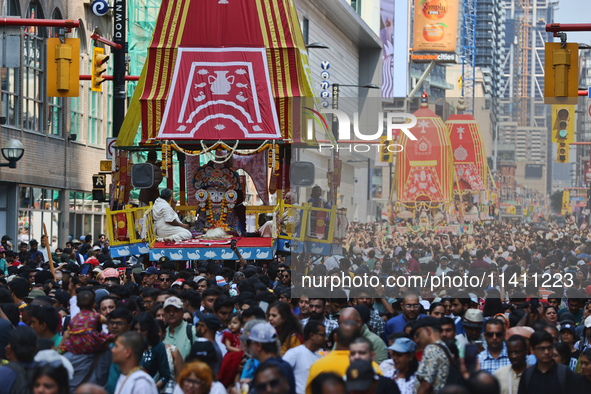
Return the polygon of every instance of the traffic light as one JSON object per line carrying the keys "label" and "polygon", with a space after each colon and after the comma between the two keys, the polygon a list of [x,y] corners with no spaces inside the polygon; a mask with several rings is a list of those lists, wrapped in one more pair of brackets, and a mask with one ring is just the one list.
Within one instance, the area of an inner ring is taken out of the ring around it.
{"label": "traffic light", "polygon": [[392,163],[393,161],[393,152],[391,152],[388,148],[392,146],[392,140],[388,140],[386,136],[381,136],[380,141],[380,162],[388,163]]}
{"label": "traffic light", "polygon": [[93,188],[92,190],[93,200],[100,201],[105,201],[106,197],[106,176],[103,174],[95,174],[92,176],[93,182]]}
{"label": "traffic light", "polygon": [[569,163],[569,144],[575,142],[575,105],[552,105],[552,142],[557,143],[557,163]]}
{"label": "traffic light", "polygon": [[544,89],[544,100],[545,104],[577,104],[578,100],[579,65],[578,60],[579,56],[578,52],[579,48],[577,43],[567,43],[563,49],[560,43],[551,43],[549,42],[545,44],[545,59],[544,70],[545,74]]}
{"label": "traffic light", "polygon": [[109,60],[109,56],[104,54],[104,49],[96,47],[93,50],[92,62],[91,83],[91,90],[97,92],[102,92],[102,88],[101,84],[106,80],[101,75],[106,71],[106,67],[102,66]]}
{"label": "traffic light", "polygon": [[47,96],[52,97],[79,97],[79,68],[80,38],[66,38],[63,44],[59,38],[47,38]]}

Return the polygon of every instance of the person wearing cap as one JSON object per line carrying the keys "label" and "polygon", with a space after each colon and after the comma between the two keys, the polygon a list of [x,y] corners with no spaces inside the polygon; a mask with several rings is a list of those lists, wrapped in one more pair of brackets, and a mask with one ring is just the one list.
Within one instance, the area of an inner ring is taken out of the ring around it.
{"label": "person wearing cap", "polygon": [[157,268],[151,266],[146,269],[147,270],[142,271],[142,285],[145,287],[152,287],[156,283],[158,275],[159,272]]}
{"label": "person wearing cap", "polygon": [[303,337],[304,335],[304,344],[287,350],[283,356],[283,360],[289,363],[293,368],[296,385],[296,394],[305,394],[305,385],[308,379],[310,368],[314,362],[321,358],[321,354],[316,353],[325,346],[326,336],[324,325],[320,322],[316,321],[310,321],[304,328]]}
{"label": "person wearing cap", "polygon": [[119,277],[119,272],[117,269],[113,268],[107,268],[101,273],[101,277],[107,287],[110,287],[118,285],[121,283]]}
{"label": "person wearing cap", "polygon": [[[391,350],[392,359],[379,364],[385,378],[390,378],[395,381],[399,389],[402,394],[409,394],[413,393],[416,378],[416,374],[419,364],[415,356],[416,347],[416,343],[408,338],[402,337],[396,339],[394,343],[386,349]],[[384,363],[390,363],[394,366],[386,370]]]}
{"label": "person wearing cap", "polygon": [[177,297],[169,297],[164,304],[165,319],[168,325],[163,342],[166,344],[173,345],[177,347],[183,359],[188,355],[194,341],[197,337],[195,326],[188,326],[186,322],[183,319],[183,302]]}
{"label": "person wearing cap", "polygon": [[461,358],[464,354],[464,346],[467,344],[475,344],[479,347],[479,351],[482,351],[487,345],[487,344],[483,337],[483,327],[484,321],[482,312],[478,309],[468,309],[465,314],[462,320],[462,325],[464,330],[464,334],[457,334],[456,339],[460,345],[459,349]]}
{"label": "person wearing cap", "polygon": [[440,331],[441,327],[439,319],[428,316],[417,321],[413,324],[411,334],[418,343],[418,346],[424,349],[422,359],[418,369],[414,388],[414,392],[419,394],[432,393],[437,393],[445,386],[450,372],[450,365],[451,353],[445,344],[440,338]]}
{"label": "person wearing cap", "polygon": [[178,215],[173,209],[176,204],[176,200],[174,199],[172,190],[165,188],[160,192],[160,196],[156,199],[152,208],[153,221],[154,231],[158,240],[166,240],[174,242],[178,242],[192,238],[192,234],[189,230],[189,225],[181,222]]}
{"label": "person wearing cap", "polygon": [[591,316],[588,316],[584,321],[583,326],[584,328],[582,333],[581,340],[577,341],[574,347],[579,351],[583,352],[591,347]]}
{"label": "person wearing cap", "polygon": [[260,323],[252,325],[249,330],[245,330],[243,337],[246,343],[247,349],[249,354],[260,363],[257,369],[266,368],[266,365],[271,364],[278,366],[282,370],[289,385],[289,394],[296,394],[295,387],[296,387],[294,373],[293,369],[289,363],[282,359],[279,355],[279,343],[277,333],[274,327],[267,322],[261,321]]}
{"label": "person wearing cap", "polygon": [[440,265],[437,269],[436,274],[436,276],[443,276],[441,275],[446,274],[451,271],[453,271],[448,267],[448,263],[449,261],[447,256],[444,255],[440,257],[439,264]]}
{"label": "person wearing cap", "polygon": [[575,326],[574,322],[567,320],[561,322],[560,334],[561,336],[561,342],[562,342],[568,345],[571,351],[571,357],[569,365],[573,372],[576,367],[578,359],[581,353],[575,346],[575,341],[576,337]]}
{"label": "person wearing cap", "polygon": [[[379,376],[375,371],[370,361],[364,360],[356,360],[351,362],[348,368],[345,376],[345,380],[348,393],[353,394],[370,394],[374,393],[379,394],[396,394],[400,393],[396,384],[390,379]],[[389,389],[385,387],[388,385]]]}
{"label": "person wearing cap", "polygon": [[507,348],[504,342],[505,336],[505,325],[500,319],[493,318],[486,321],[484,325],[484,336],[487,344],[487,348],[478,354],[477,359],[480,366],[480,369],[492,374],[500,368],[511,364],[508,354]]}

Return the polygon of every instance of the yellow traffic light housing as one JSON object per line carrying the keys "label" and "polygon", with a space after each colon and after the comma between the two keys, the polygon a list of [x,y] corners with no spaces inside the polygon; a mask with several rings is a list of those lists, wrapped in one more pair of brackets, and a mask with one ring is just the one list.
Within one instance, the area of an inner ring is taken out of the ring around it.
{"label": "yellow traffic light housing", "polygon": [[47,38],[47,97],[79,97],[79,67],[80,39],[76,38],[66,38],[63,44],[59,38]]}
{"label": "yellow traffic light housing", "polygon": [[557,43],[545,43],[545,60],[544,69],[545,73],[544,90],[544,102],[547,104],[577,104],[578,100],[579,65],[578,60],[579,56],[578,52],[579,48],[577,43],[566,43],[563,49],[558,41]]}
{"label": "yellow traffic light housing", "polygon": [[386,136],[381,136],[380,139],[380,162],[387,163],[392,163],[393,161],[393,152],[389,151],[393,148],[389,148],[392,146],[392,140],[388,140]]}
{"label": "yellow traffic light housing", "polygon": [[101,84],[106,80],[101,75],[106,71],[106,67],[102,66],[109,60],[109,56],[104,54],[105,49],[96,47],[93,50],[92,62],[91,79],[91,90],[97,92],[102,92],[102,88]]}
{"label": "yellow traffic light housing", "polygon": [[552,142],[557,143],[557,163],[569,163],[569,144],[575,142],[575,105],[552,105]]}

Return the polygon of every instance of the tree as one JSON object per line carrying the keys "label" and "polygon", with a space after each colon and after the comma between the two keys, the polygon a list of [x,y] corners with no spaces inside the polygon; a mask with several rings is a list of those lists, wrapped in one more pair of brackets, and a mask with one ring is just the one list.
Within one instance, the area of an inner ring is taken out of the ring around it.
{"label": "tree", "polygon": [[551,207],[554,212],[559,215],[561,214],[562,206],[563,191],[561,190],[562,191],[557,191],[552,194],[550,198],[551,202]]}

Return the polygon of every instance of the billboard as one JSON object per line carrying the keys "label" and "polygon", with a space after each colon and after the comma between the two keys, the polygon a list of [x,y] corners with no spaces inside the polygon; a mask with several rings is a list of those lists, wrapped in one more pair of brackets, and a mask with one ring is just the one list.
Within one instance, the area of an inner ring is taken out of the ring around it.
{"label": "billboard", "polygon": [[[408,9],[409,3],[405,0],[381,0],[380,5],[381,24],[380,27],[380,38],[383,44],[382,55],[382,96],[387,98],[398,97],[406,97],[407,93],[408,70],[406,61],[402,61],[394,62],[394,59],[405,59],[408,55],[408,30],[409,32]],[[395,74],[398,78],[393,78]]]}
{"label": "billboard", "polygon": [[459,9],[458,0],[414,0],[414,31],[413,52],[455,52],[458,32],[458,21]]}
{"label": "billboard", "polygon": [[526,164],[525,167],[525,178],[528,179],[541,179],[543,176],[543,165],[539,164]]}

